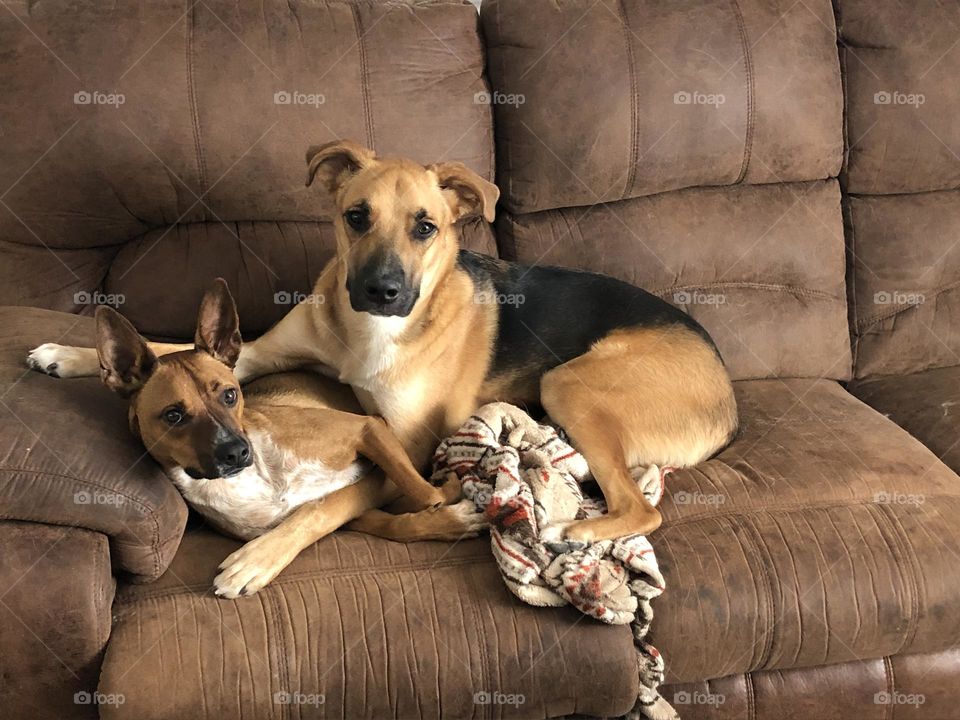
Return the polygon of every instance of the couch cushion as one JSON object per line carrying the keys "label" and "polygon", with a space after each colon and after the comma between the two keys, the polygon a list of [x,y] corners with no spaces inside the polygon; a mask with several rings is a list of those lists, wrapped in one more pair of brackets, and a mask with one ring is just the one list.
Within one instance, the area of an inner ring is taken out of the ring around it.
{"label": "couch cushion", "polygon": [[865,378],[914,372],[934,367],[955,365],[960,359],[960,245],[960,190],[889,196],[850,196],[845,199],[845,218],[849,248],[848,283],[852,322],[856,378]]}
{"label": "couch cushion", "polygon": [[943,462],[960,473],[960,365],[904,375],[884,377],[874,380],[851,383],[848,389],[864,402],[887,416],[931,449]]}
{"label": "couch cushion", "polygon": [[684,0],[667,3],[650,0],[485,0],[481,12],[489,54],[488,65],[495,109],[499,179],[505,205],[515,213],[625,199],[690,186],[823,179],[838,174],[842,157],[842,95],[832,6],[829,0],[742,0],[730,3],[707,0]]}
{"label": "couch cushion", "polygon": [[102,656],[110,634],[111,610],[115,587],[106,535],[78,528],[59,527],[38,523],[0,522],[0,667],[0,705],[7,720],[91,720],[97,718],[97,706],[90,701],[96,690]]}
{"label": "couch cushion", "polygon": [[[307,291],[307,272],[323,264],[332,247],[326,226],[330,208],[320,189],[305,187],[305,153],[310,146],[347,136],[385,153],[402,154],[427,162],[458,160],[493,179],[492,110],[476,97],[486,89],[476,9],[464,0],[378,2],[374,0],[269,0],[254,4],[209,0],[188,6],[173,0],[142,3],[77,0],[66,10],[35,3],[13,3],[0,14],[0,46],[5,50],[0,76],[5,98],[0,113],[6,151],[0,167],[0,241],[38,250],[17,252],[17,263],[0,263],[0,304],[28,304],[76,312],[110,272],[109,292],[124,294],[131,317],[157,323],[144,331],[179,330],[180,303],[157,303],[158,296],[191,280],[184,303],[195,303],[198,289],[218,274],[234,282],[245,332],[261,332],[290,306],[270,304],[276,292]],[[111,272],[113,257],[132,240],[137,248],[121,253],[122,268]],[[480,243],[487,252],[495,248],[488,230]]]}
{"label": "couch cushion", "polygon": [[712,334],[734,379],[813,376],[848,379],[851,365],[845,282],[845,260],[838,185],[832,181],[718,188],[697,188],[584,208],[565,208],[502,218],[498,226],[503,255],[528,263],[565,265],[605,273],[646,288],[692,315]]}
{"label": "couch cushion", "polygon": [[[253,597],[234,600],[217,599],[209,589],[218,564],[239,544],[203,529],[187,534],[168,572],[154,585],[120,587],[115,609],[116,619],[101,678],[100,692],[125,694],[125,705],[101,709],[102,717],[161,718],[283,717],[291,709],[295,717],[437,718],[442,717],[553,717],[574,714],[617,716],[630,709],[639,692],[637,656],[629,627],[601,625],[570,608],[548,609],[527,607],[506,590],[490,554],[488,537],[453,544],[428,542],[404,545],[345,531],[325,538],[301,554],[273,583]],[[484,694],[497,700],[484,705]]]}
{"label": "couch cushion", "polygon": [[914,438],[829,380],[766,380],[735,383],[743,427],[734,444],[698,467],[668,476],[663,525],[653,538],[668,590],[656,603],[652,640],[665,656],[669,681],[691,682],[758,670],[780,670],[947,649],[960,642],[960,545],[960,479]]}
{"label": "couch cushion", "polygon": [[117,570],[127,571],[141,580],[151,580],[162,574],[175,553],[184,527],[187,509],[180,495],[128,429],[126,403],[104,388],[98,378],[60,380],[28,369],[24,363],[28,350],[45,341],[92,347],[94,342],[93,319],[33,308],[0,307],[0,518],[82,527],[109,535],[112,563]]}
{"label": "couch cushion", "polygon": [[954,121],[960,110],[960,96],[956,91],[956,79],[960,69],[960,46],[956,43],[960,22],[960,7],[955,3],[905,3],[900,0],[836,0],[841,59],[845,78],[847,139],[849,148],[846,164],[847,186],[852,194],[891,194],[960,188],[960,156],[956,151],[960,138],[960,125]]}

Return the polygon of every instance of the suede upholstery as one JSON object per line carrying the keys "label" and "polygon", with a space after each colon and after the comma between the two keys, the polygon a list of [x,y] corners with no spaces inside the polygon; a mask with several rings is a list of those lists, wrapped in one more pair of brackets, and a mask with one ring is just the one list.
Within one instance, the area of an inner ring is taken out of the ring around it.
{"label": "suede upholstery", "polygon": [[[512,598],[498,577],[485,539],[404,546],[344,531],[320,541],[252,599],[221,600],[209,591],[218,564],[239,545],[188,519],[184,502],[129,433],[124,405],[95,379],[60,381],[26,371],[25,351],[43,340],[91,345],[93,301],[116,302],[141,330],[158,338],[190,338],[200,292],[215,275],[229,280],[248,337],[267,329],[311,283],[333,251],[330,210],[320,191],[303,187],[306,148],[342,136],[424,161],[459,160],[497,182],[503,193],[495,228],[476,220],[462,226],[464,245],[511,259],[600,271],[643,286],[694,315],[715,337],[735,384],[743,427],[717,457],[669,476],[655,545],[667,585],[650,632],[667,661],[666,697],[685,718],[953,718],[960,703],[960,460],[954,447],[960,339],[952,305],[960,264],[956,251],[958,168],[954,145],[957,9],[951,5],[858,0],[486,0],[480,14],[465,0],[266,0],[263,4],[75,1],[58,7],[20,0],[0,11],[0,125],[5,153],[0,168],[0,390],[0,704],[4,717],[120,718],[333,717],[409,718],[615,716],[629,711],[638,693],[638,658],[629,628],[603,626],[566,609],[531,608]],[[124,703],[78,704],[72,694],[95,689]],[[482,704],[477,692],[524,696],[521,704]],[[923,295],[924,302],[881,304],[878,293]],[[883,692],[924,698],[921,704],[883,702]],[[928,101],[900,102],[916,88]]]}

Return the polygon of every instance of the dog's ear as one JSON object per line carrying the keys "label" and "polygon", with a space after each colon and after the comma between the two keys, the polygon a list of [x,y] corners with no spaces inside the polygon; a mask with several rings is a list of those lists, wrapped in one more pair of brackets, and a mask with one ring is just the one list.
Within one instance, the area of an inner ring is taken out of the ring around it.
{"label": "dog's ear", "polygon": [[325,188],[332,193],[336,192],[346,179],[374,161],[376,156],[374,151],[350,140],[338,140],[326,144],[310,148],[307,153],[308,173],[305,185],[310,186],[318,176]]}
{"label": "dog's ear", "polygon": [[103,383],[111,390],[124,397],[128,397],[141,388],[157,367],[158,359],[130,322],[114,309],[101,305],[96,312],[96,342]]}
{"label": "dog's ear", "polygon": [[199,311],[195,336],[195,348],[208,354],[233,369],[239,356],[242,344],[238,315],[234,301],[230,293],[226,282],[221,278],[217,278],[203,297]]}
{"label": "dog's ear", "polygon": [[500,192],[496,185],[484,179],[460,162],[445,162],[427,166],[427,169],[433,171],[437,176],[439,185],[447,199],[456,220],[468,217],[481,216],[488,222],[493,222],[495,215],[495,208]]}

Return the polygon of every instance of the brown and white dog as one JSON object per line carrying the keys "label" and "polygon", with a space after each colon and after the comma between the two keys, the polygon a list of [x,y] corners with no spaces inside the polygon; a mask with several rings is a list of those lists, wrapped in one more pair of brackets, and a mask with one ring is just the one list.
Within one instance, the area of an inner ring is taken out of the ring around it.
{"label": "brown and white dog", "polygon": [[[471,502],[443,505],[451,499],[425,482],[382,419],[363,415],[349,388],[313,373],[283,373],[258,379],[241,391],[232,370],[241,349],[238,315],[225,282],[219,278],[205,295],[200,308],[194,347],[158,355],[123,316],[106,306],[97,310],[97,347],[103,384],[129,400],[129,425],[153,457],[158,461],[189,503],[221,531],[249,542],[222,563],[214,584],[216,594],[228,597],[253,594],[273,579],[304,548],[348,522],[350,528],[404,542],[433,539],[452,540],[477,532],[486,524]],[[396,489],[409,491],[414,507],[439,506],[425,512],[394,515],[375,509],[398,498]],[[393,482],[389,483],[366,460],[374,462]],[[170,346],[156,346],[161,353]]]}
{"label": "brown and white dog", "polygon": [[[313,289],[325,302],[300,304],[266,334],[242,348],[235,372],[241,381],[295,367],[324,364],[343,382],[352,386],[366,412],[383,416],[418,468],[424,468],[439,440],[457,428],[480,405],[491,400],[539,404],[563,427],[586,458],[607,500],[608,515],[575,522],[564,529],[568,539],[590,541],[652,531],[660,525],[660,516],[639,491],[628,470],[634,465],[691,466],[709,457],[729,442],[737,430],[737,411],[731,384],[715,345],[704,329],[689,316],[641,289],[605,276],[551,267],[523,266],[460,250],[458,222],[475,215],[492,222],[498,189],[459,163],[420,164],[405,158],[379,158],[373,151],[350,141],[337,141],[309,152],[307,185],[318,180],[334,200],[337,253]],[[64,377],[97,373],[96,355],[87,350],[47,344],[31,352],[31,364]],[[487,302],[502,297],[524,298],[522,303]]]}

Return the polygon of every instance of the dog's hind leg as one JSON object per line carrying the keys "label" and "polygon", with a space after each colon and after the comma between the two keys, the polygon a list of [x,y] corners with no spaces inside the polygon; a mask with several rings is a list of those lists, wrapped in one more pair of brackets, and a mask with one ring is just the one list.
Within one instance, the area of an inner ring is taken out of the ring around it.
{"label": "dog's hind leg", "polygon": [[684,327],[675,326],[645,329],[619,330],[597,342],[588,352],[546,373],[541,382],[541,401],[549,416],[566,430],[575,446],[584,456],[607,501],[608,515],[572,523],[564,532],[569,539],[588,542],[653,531],[660,525],[660,513],[650,505],[630,474],[630,467],[650,465],[688,467],[705,459],[729,442],[736,428],[736,408],[731,385],[719,357],[701,336]]}

